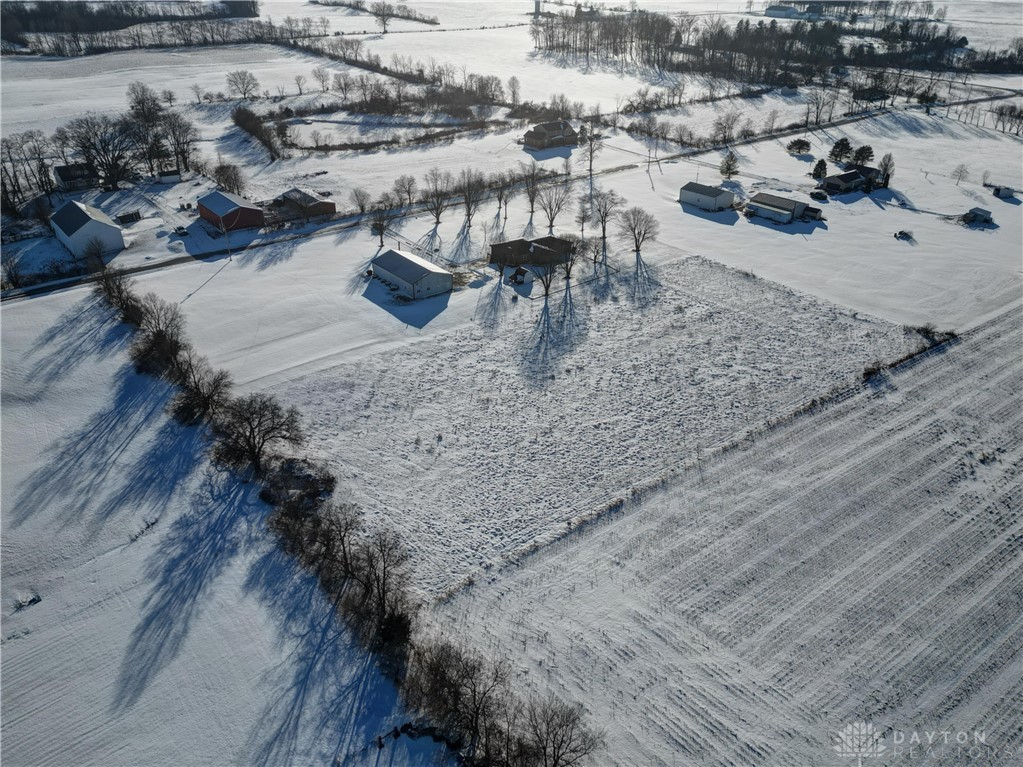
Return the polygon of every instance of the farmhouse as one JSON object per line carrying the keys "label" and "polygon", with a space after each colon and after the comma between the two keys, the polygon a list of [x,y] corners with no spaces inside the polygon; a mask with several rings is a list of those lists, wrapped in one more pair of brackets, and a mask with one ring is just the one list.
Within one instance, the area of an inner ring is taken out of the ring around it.
{"label": "farmhouse", "polygon": [[993,217],[991,211],[979,207],[975,207],[970,209],[967,213],[962,216],[963,223],[971,224],[993,224]]}
{"label": "farmhouse", "polygon": [[817,219],[822,219],[821,210],[810,206],[806,203],[766,193],[757,193],[746,205],[746,216],[757,216],[781,223],[790,223],[795,220],[804,218]]}
{"label": "farmhouse", "polygon": [[823,179],[820,186],[827,192],[833,194],[840,194],[855,191],[869,191],[878,186],[887,184],[887,180],[880,170],[867,166],[849,164],[842,173],[829,176]]}
{"label": "farmhouse", "polygon": [[80,163],[53,167],[53,174],[56,185],[62,192],[70,192],[99,187],[100,179],[97,173],[85,164]]}
{"label": "farmhouse", "polygon": [[200,198],[197,203],[199,215],[223,232],[255,227],[262,227],[265,222],[264,211],[252,203],[236,195],[220,191],[214,191]]}
{"label": "farmhouse", "polygon": [[103,254],[116,253],[125,247],[121,228],[106,214],[95,208],[76,201],[68,201],[51,216],[50,223],[57,238],[75,257],[82,258],[94,240],[100,242]]}
{"label": "farmhouse", "polygon": [[491,253],[490,262],[506,266],[520,266],[526,264],[562,263],[568,260],[574,247],[574,242],[554,236],[545,236],[529,240],[520,238],[491,245]]}
{"label": "farmhouse", "polygon": [[389,249],[372,260],[372,268],[375,276],[384,281],[396,286],[399,293],[411,299],[418,299],[450,292],[453,287],[453,277],[452,273],[409,252]]}
{"label": "farmhouse", "polygon": [[535,126],[524,135],[524,144],[527,148],[538,149],[575,144],[578,140],[578,132],[566,121],[562,120],[540,124]]}
{"label": "farmhouse", "polygon": [[297,215],[308,218],[321,215],[330,215],[336,213],[336,205],[333,201],[322,199],[306,191],[296,188],[292,188],[282,194],[274,200],[274,204],[285,208]]}
{"label": "farmhouse", "polygon": [[731,207],[734,203],[734,197],[733,193],[718,187],[707,186],[696,182],[689,182],[680,189],[679,202],[690,204],[707,211],[720,211]]}

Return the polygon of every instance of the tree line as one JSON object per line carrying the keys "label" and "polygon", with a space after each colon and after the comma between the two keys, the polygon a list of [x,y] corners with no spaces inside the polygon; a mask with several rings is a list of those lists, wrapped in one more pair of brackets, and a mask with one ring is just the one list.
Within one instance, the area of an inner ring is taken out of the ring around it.
{"label": "tree line", "polygon": [[0,138],[0,204],[5,211],[15,213],[37,194],[51,194],[55,187],[47,160],[54,158],[64,165],[81,162],[99,176],[103,184],[115,189],[140,166],[152,174],[168,165],[185,171],[192,170],[199,133],[193,122],[172,108],[177,98],[170,89],[159,93],[141,82],[132,82],[127,89],[128,110],[120,115],[89,114],[73,119],[47,136],[37,129]]}
{"label": "tree line", "polygon": [[261,498],[273,507],[267,526],[278,535],[284,549],[314,575],[336,611],[395,683],[409,708],[428,718],[429,726],[408,725],[392,734],[431,735],[458,753],[463,764],[492,767],[570,767],[584,764],[602,745],[603,735],[586,724],[582,709],[552,696],[521,698],[511,689],[509,664],[427,634],[418,621],[420,605],[412,587],[412,551],[390,529],[366,530],[358,506],[333,496],[337,480],[293,453],[304,443],[300,412],[264,392],[235,397],[229,371],[215,369],[188,342],[181,308],[150,293],[139,297],[131,278],[122,271],[104,270],[95,284],[95,293],[136,329],[128,352],[137,372],[166,379],[178,388],[167,408],[182,425],[204,425],[212,435],[211,459],[229,469],[254,476],[262,485]]}

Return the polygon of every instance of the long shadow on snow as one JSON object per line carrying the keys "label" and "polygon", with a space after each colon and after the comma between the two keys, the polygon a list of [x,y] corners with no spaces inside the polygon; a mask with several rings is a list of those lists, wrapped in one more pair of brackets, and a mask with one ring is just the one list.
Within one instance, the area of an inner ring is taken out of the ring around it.
{"label": "long shadow on snow", "polygon": [[572,285],[569,281],[553,309],[549,298],[545,298],[535,326],[520,357],[525,377],[533,386],[546,387],[555,376],[556,365],[561,358],[575,349],[586,336],[586,318],[584,313],[579,311],[574,298]]}
{"label": "long shadow on snow", "polygon": [[90,296],[69,307],[54,324],[42,333],[33,344],[30,354],[40,356],[28,372],[28,379],[36,390],[74,372],[83,361],[93,355],[103,358],[122,350],[130,340],[131,330],[120,321],[115,312],[107,307],[96,297]]}
{"label": "long shadow on snow", "polygon": [[628,279],[630,283],[630,295],[634,304],[638,307],[645,308],[656,302],[661,284],[657,278],[655,270],[646,263],[638,251],[635,256],[634,274]]}
{"label": "long shadow on snow", "polygon": [[[163,381],[135,374],[130,365],[124,365],[115,377],[118,387],[108,407],[92,415],[81,429],[46,448],[43,464],[24,480],[10,515],[14,528],[39,511],[60,507],[64,514],[63,526],[78,521],[108,488],[108,483],[123,473],[113,471],[131,451],[134,441],[150,422],[166,406],[171,388]],[[114,509],[110,506],[103,514],[107,517]]]}
{"label": "long shadow on snow", "polygon": [[265,674],[266,687],[280,692],[266,703],[258,727],[250,734],[244,761],[259,765],[287,764],[312,755],[303,754],[303,744],[316,744],[328,752],[330,762],[347,763],[346,755],[364,750],[384,727],[384,722],[398,704],[395,689],[383,680],[369,654],[362,650],[312,576],[304,572],[278,546],[271,547],[252,565],[244,588],[260,600],[279,628],[280,642],[293,648],[285,659]]}
{"label": "long shadow on snow", "polygon": [[121,666],[111,707],[114,712],[122,712],[134,706],[156,675],[178,656],[194,620],[199,614],[204,596],[243,546],[251,545],[258,534],[255,529],[262,520],[265,507],[258,499],[258,485],[240,483],[232,474],[209,468],[202,484],[194,496],[189,510],[178,518],[164,535],[159,546],[146,565],[146,578],[153,585],[143,604],[144,614],[133,632]]}

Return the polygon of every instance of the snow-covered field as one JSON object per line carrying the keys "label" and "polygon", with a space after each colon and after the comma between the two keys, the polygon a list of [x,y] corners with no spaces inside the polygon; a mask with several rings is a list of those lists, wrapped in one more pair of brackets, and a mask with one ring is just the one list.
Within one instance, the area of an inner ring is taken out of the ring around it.
{"label": "snow-covered field", "polygon": [[2,550],[3,762],[12,765],[157,765],[328,763],[337,756],[343,764],[431,763],[430,749],[403,741],[381,753],[371,740],[402,721],[393,688],[339,625],[315,583],[282,554],[264,526],[267,510],[255,485],[244,485],[200,459],[205,434],[176,424],[163,413],[170,389],[163,383],[133,374],[126,352],[129,331],[83,289],[4,307],[2,315],[3,423]]}
{"label": "snow-covered field", "polygon": [[[847,394],[825,409],[763,433],[723,455],[686,462],[679,482],[485,580],[434,611],[439,629],[509,660],[519,686],[579,700],[608,733],[608,765],[841,765],[851,762],[831,749],[833,735],[851,723],[867,721],[886,734],[887,749],[871,765],[1018,765],[1023,739],[1018,720],[1023,704],[1023,514],[1023,368],[1019,363],[1023,317],[1018,306],[965,336],[960,344]],[[948,746],[939,741],[925,754],[927,730],[953,732]],[[974,732],[986,733],[986,744],[972,753]],[[913,731],[925,744],[908,756]],[[968,747],[957,751],[958,732],[968,733]],[[905,733],[900,747],[893,731]]]}

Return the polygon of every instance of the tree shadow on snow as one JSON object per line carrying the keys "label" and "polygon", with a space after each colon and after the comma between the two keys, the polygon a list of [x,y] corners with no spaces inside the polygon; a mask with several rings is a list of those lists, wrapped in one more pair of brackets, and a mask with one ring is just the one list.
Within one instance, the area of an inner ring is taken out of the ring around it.
{"label": "tree shadow on snow", "polygon": [[657,278],[655,270],[644,261],[640,253],[636,251],[634,269],[633,273],[629,278],[630,296],[634,304],[641,308],[649,306],[656,302],[661,284]]}
{"label": "tree shadow on snow", "polygon": [[116,714],[132,708],[158,673],[177,657],[194,621],[200,615],[203,600],[217,579],[243,546],[252,545],[265,505],[258,500],[258,484],[242,484],[230,473],[208,468],[203,482],[192,499],[190,509],[179,517],[165,534],[146,566],[145,576],[152,588],[142,604],[143,616],[133,632],[120,669],[111,706]]}
{"label": "tree shadow on snow", "polygon": [[[15,528],[39,511],[59,510],[62,515],[62,527],[79,521],[91,506],[100,504],[109,485],[117,476],[127,476],[122,465],[126,456],[131,456],[135,448],[134,441],[154,417],[158,416],[167,403],[170,395],[170,387],[166,382],[136,374],[130,365],[124,365],[115,378],[119,385],[111,398],[109,406],[93,414],[80,429],[56,442],[44,450],[43,463],[24,480],[9,517]],[[108,516],[118,509],[108,505],[101,514]],[[142,460],[150,460],[144,450]],[[129,477],[129,483],[135,483],[136,477]],[[170,449],[179,449],[181,445],[172,445]]]}
{"label": "tree shadow on snow", "polygon": [[36,392],[32,397],[39,398],[41,387],[52,383],[74,372],[82,362],[92,356],[104,358],[124,349],[130,340],[131,332],[128,326],[121,323],[116,313],[95,296],[88,296],[66,310],[53,325],[48,328],[37,338],[30,351],[30,356],[40,355],[28,372],[28,378]]}
{"label": "tree shadow on snow", "polygon": [[586,316],[579,308],[574,297],[572,284],[569,280],[557,299],[545,298],[536,322],[520,356],[525,377],[533,386],[546,387],[556,376],[556,365],[561,358],[575,349],[586,336]]}
{"label": "tree shadow on snow", "polygon": [[246,762],[261,765],[287,764],[310,756],[303,753],[309,743],[329,753],[331,763],[348,763],[347,755],[365,750],[386,726],[385,721],[397,709],[398,701],[394,687],[383,679],[369,655],[359,645],[313,577],[301,571],[295,561],[275,545],[251,566],[244,588],[259,599],[279,627],[280,642],[291,648],[286,658],[264,674],[266,688],[278,691],[265,705],[259,724],[250,734],[246,748]]}

